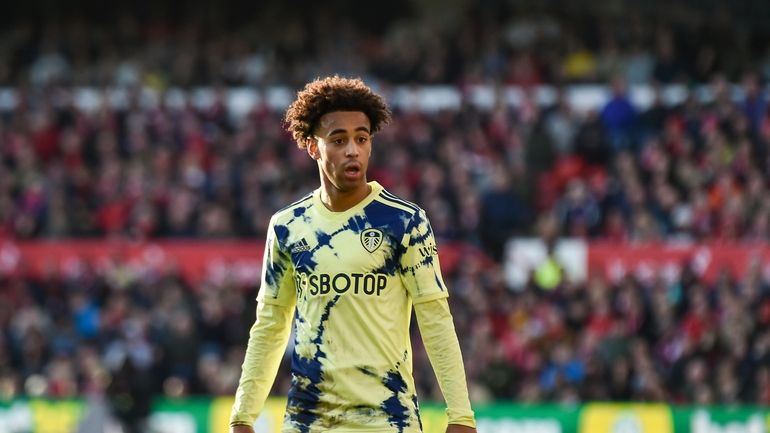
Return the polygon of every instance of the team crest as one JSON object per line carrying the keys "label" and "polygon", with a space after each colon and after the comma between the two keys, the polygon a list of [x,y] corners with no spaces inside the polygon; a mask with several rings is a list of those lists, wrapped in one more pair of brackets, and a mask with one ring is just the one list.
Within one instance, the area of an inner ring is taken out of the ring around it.
{"label": "team crest", "polygon": [[360,238],[363,246],[367,251],[371,253],[378,249],[382,243],[383,239],[383,235],[382,231],[378,229],[371,228],[363,231]]}

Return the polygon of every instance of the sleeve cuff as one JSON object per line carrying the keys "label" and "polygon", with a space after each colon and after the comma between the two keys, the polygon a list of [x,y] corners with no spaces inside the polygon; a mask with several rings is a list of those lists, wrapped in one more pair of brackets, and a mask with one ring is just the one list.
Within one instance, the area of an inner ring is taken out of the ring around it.
{"label": "sleeve cuff", "polygon": [[448,298],[449,295],[447,291],[437,292],[432,294],[426,295],[416,299],[413,299],[413,304],[415,305],[420,304],[431,301],[444,298]]}
{"label": "sleeve cuff", "polygon": [[473,415],[467,415],[461,416],[449,420],[447,424],[452,424],[465,426],[473,428],[476,428],[476,423]]}

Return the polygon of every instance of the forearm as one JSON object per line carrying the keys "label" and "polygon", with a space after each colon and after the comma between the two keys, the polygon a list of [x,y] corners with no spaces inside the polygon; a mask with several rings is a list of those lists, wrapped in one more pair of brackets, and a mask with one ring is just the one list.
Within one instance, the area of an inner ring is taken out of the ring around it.
{"label": "forearm", "polygon": [[243,364],[239,385],[235,395],[235,402],[231,412],[230,425],[238,424],[251,425],[262,410],[266,399],[271,389],[285,349],[290,332],[293,313],[293,308],[260,303],[257,309],[257,318],[250,331],[250,336]]}
{"label": "forearm", "polygon": [[461,352],[447,300],[444,298],[415,305],[415,311],[423,341],[428,355],[447,405],[448,423],[475,427],[474,415],[469,400],[465,372]]}

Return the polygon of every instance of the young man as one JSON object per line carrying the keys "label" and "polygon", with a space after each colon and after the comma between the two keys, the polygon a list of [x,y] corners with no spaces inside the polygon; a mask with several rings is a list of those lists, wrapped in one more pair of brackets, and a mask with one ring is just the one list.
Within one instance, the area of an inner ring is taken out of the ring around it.
{"label": "young man", "polygon": [[268,231],[256,320],[251,331],[231,419],[232,433],[249,433],[270,391],[293,323],[296,337],[292,362],[292,380],[282,432],[301,433],[331,432],[416,433],[422,430],[412,371],[412,359],[409,329],[413,305],[424,343],[448,407],[448,433],[475,433],[475,423],[468,396],[461,354],[447,300],[447,290],[440,272],[437,249],[428,219],[422,209],[385,191],[377,182],[367,182],[366,175],[374,134],[390,121],[391,113],[383,99],[361,81],[336,76],[309,82],[288,109],[285,120],[299,147],[317,161],[321,187],[273,215]]}

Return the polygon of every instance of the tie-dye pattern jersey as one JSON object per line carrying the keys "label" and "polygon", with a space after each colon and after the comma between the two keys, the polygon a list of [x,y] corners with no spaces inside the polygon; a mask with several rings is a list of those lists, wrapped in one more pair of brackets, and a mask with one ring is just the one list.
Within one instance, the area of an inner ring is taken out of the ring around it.
{"label": "tie-dye pattern jersey", "polygon": [[430,225],[422,209],[387,192],[377,182],[370,182],[373,191],[360,203],[345,212],[331,212],[321,202],[318,190],[275,214],[271,221],[266,250],[263,284],[258,301],[287,306],[296,305],[292,381],[283,431],[305,433],[326,431],[421,432],[421,424],[412,373],[412,361],[409,327],[413,304],[446,297],[447,293],[440,271],[436,245]]}

